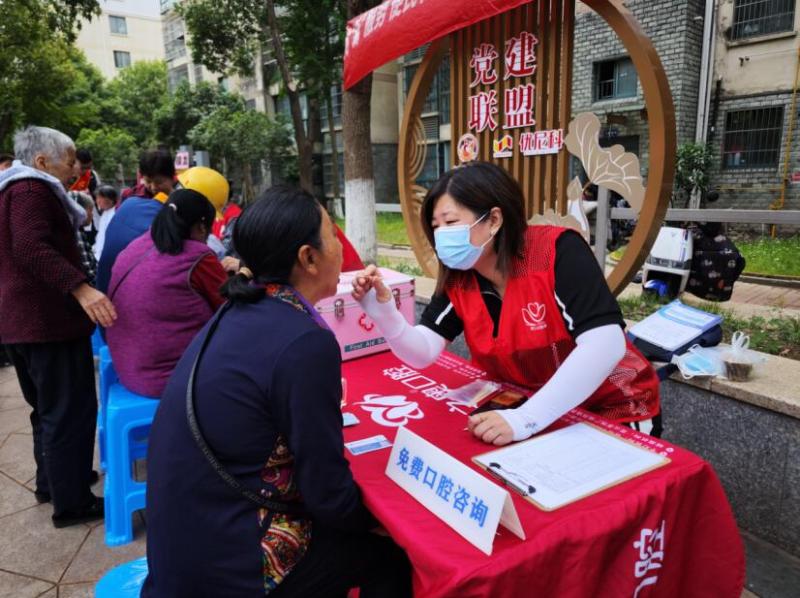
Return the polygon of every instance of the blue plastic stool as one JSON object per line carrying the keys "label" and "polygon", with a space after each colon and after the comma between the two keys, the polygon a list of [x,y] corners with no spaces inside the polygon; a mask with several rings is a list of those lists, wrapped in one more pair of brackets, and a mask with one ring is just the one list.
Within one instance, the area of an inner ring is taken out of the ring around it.
{"label": "blue plastic stool", "polygon": [[91,338],[93,354],[96,357],[98,357],[101,349],[106,346],[105,340],[104,340],[99,326],[96,326],[95,330]]}
{"label": "blue plastic stool", "polygon": [[105,415],[109,389],[111,385],[118,382],[117,376],[113,366],[108,345],[99,348],[99,400],[97,420],[97,427],[100,458],[100,469],[105,472],[107,468],[106,444],[105,427],[106,422]]}
{"label": "blue plastic stool", "polygon": [[[108,403],[109,390],[112,385],[120,383],[114,368],[109,348],[105,345],[99,350],[99,401],[97,421],[98,440],[100,457],[100,468],[104,473],[107,469],[106,428],[106,407]],[[137,430],[134,434],[134,443],[132,451],[132,456],[134,460],[146,457],[147,439],[149,428]]]}
{"label": "blue plastic stool", "polygon": [[118,566],[108,571],[98,582],[95,587],[95,598],[139,598],[141,590],[148,573],[146,556]]}
{"label": "blue plastic stool", "polygon": [[133,393],[117,382],[109,386],[107,393],[107,403],[105,407],[105,426],[104,430],[107,465],[104,496],[105,508],[106,545],[115,546],[130,542],[133,538],[132,513],[145,507],[146,483],[134,480],[132,473],[132,462],[146,454],[147,438],[159,401]]}

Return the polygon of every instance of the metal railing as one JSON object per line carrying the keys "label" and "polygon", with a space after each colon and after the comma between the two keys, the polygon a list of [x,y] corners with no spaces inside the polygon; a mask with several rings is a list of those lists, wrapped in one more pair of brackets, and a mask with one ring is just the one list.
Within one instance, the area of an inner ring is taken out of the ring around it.
{"label": "metal railing", "polygon": [[[663,222],[710,222],[719,223],[796,226],[800,227],[800,210],[779,210],[711,209],[675,209],[669,208]],[[595,230],[595,256],[602,268],[605,267],[610,226],[611,220],[635,220],[638,215],[632,208],[610,208],[609,201],[609,190],[599,186]]]}

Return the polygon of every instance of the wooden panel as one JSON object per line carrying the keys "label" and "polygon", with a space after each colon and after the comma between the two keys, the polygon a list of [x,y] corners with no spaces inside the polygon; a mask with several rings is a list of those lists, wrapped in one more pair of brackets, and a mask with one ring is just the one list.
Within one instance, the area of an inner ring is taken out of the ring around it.
{"label": "wooden panel", "polygon": [[[519,150],[519,140],[522,132],[566,127],[570,116],[570,84],[567,77],[571,74],[574,4],[572,0],[539,0],[452,34],[451,39],[451,153],[453,165],[457,164],[457,144],[462,135],[468,133],[469,97],[479,92],[494,89],[497,94],[498,112],[496,116],[498,126],[493,132],[488,129],[475,134],[480,144],[479,159],[495,163],[506,169],[521,185],[526,198],[526,213],[528,217],[550,208],[566,214],[566,183],[568,158],[564,149],[557,155],[526,157]],[[536,48],[536,72],[529,77],[504,79],[505,42],[525,31],[532,33],[539,39]],[[533,127],[504,129],[504,93],[510,87],[530,83],[535,86],[534,105],[534,118],[537,122]],[[494,86],[481,85],[470,87],[474,75],[469,65],[473,50],[482,43],[492,43],[499,54],[496,62],[499,79]],[[513,137],[514,150],[512,158],[493,158],[493,142],[507,133]]]}

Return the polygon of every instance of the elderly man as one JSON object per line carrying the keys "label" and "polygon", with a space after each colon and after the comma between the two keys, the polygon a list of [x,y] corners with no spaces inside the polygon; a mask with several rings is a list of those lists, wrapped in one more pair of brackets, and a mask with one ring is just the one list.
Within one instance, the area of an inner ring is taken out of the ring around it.
{"label": "elderly man", "polygon": [[0,338],[7,348],[25,398],[32,408],[31,419],[36,465],[36,498],[40,503],[52,501],[54,527],[63,527],[103,517],[103,502],[90,491],[97,405],[92,351],[90,337],[96,322],[109,327],[117,316],[107,297],[87,284],[76,241],[76,232],[86,217],[86,212],[66,195],[65,187],[73,176],[75,149],[72,139],[54,129],[29,127],[15,134],[14,151],[18,162],[0,174]]}

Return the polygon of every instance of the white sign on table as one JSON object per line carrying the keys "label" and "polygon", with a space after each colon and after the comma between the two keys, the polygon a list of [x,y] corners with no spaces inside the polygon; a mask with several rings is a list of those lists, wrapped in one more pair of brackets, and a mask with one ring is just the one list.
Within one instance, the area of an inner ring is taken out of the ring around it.
{"label": "white sign on table", "polygon": [[510,496],[507,491],[405,427],[398,430],[385,474],[459,534],[487,555],[491,555],[497,528],[500,523],[521,539],[525,541],[525,534]]}

